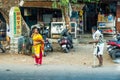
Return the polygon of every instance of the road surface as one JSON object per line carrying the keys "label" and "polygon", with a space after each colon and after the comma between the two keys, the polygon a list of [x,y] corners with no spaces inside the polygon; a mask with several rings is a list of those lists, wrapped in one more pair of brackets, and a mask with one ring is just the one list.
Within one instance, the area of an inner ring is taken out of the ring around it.
{"label": "road surface", "polygon": [[0,80],[120,80],[120,65],[108,66],[104,66],[100,68],[92,68],[91,66],[87,67],[83,66],[63,65],[44,65],[40,66],[32,65],[31,64],[27,65],[15,64],[17,65],[11,64],[1,64],[0,67]]}

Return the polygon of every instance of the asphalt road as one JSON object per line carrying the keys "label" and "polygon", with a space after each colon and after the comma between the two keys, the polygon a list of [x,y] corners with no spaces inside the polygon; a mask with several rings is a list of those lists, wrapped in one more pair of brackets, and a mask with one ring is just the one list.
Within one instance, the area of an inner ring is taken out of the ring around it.
{"label": "asphalt road", "polygon": [[0,64],[0,80],[120,80],[120,67],[119,65],[113,66],[105,66],[101,68],[96,68],[88,67],[68,65],[44,65],[40,66],[30,65],[23,65],[19,64],[15,65],[11,64]]}

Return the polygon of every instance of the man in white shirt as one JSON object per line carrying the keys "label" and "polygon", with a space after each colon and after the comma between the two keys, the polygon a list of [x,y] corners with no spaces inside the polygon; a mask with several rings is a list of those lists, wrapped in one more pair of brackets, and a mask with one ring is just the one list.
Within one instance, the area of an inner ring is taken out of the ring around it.
{"label": "man in white shirt", "polygon": [[94,46],[94,53],[92,54],[96,54],[95,55],[99,61],[99,65],[94,66],[97,67],[101,67],[103,64],[103,55],[102,57],[104,49],[103,35],[98,29],[97,31],[97,27],[92,27],[93,38],[94,40],[88,43],[92,44],[90,43],[92,43],[96,44]]}

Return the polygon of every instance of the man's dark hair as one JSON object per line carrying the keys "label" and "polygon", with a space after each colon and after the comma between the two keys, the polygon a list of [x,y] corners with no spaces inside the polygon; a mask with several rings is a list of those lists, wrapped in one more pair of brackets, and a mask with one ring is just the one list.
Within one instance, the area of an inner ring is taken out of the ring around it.
{"label": "man's dark hair", "polygon": [[95,26],[93,26],[92,29],[96,31],[97,31],[97,27]]}

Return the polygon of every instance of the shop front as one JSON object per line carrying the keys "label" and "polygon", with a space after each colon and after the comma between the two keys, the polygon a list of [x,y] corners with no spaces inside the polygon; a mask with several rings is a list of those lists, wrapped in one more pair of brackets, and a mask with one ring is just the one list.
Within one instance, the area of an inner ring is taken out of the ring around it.
{"label": "shop front", "polygon": [[[70,10],[70,6],[69,8],[69,12],[71,12],[71,15],[69,15],[72,23],[71,26],[72,28],[74,28],[75,25],[73,24],[75,23],[77,24],[77,28],[76,30],[79,30],[83,32],[81,33],[91,33],[91,29],[93,26],[97,26],[103,33],[108,33],[113,34],[115,29],[115,19],[116,15],[117,1],[113,0],[109,1],[102,1],[98,3],[81,3],[73,4]],[[22,7],[20,7],[23,18],[29,27],[29,28],[33,25],[40,23],[44,23],[46,25],[44,26],[49,26],[51,30],[51,22],[57,22],[57,25],[60,21],[60,26],[62,21],[63,22],[64,22],[63,19],[64,21],[62,14],[62,12],[60,8],[54,9],[52,7],[52,1],[26,1]],[[114,21],[113,19],[113,23],[112,21],[111,24],[107,21],[109,14],[112,14]],[[101,14],[103,19],[99,21],[98,19],[99,13]],[[107,28],[103,26],[105,26],[109,26],[109,28],[107,27]],[[73,29],[73,31],[74,34],[75,30],[75,29]],[[62,23],[63,26],[65,24],[63,23]],[[103,25],[102,27],[101,25],[102,23]],[[77,8],[76,10],[74,9]],[[112,25],[110,26],[108,25]],[[111,27],[113,28],[110,28]]]}
{"label": "shop front", "polygon": [[49,27],[50,22],[53,21],[61,21],[62,17],[62,13],[60,9],[52,9],[48,8],[34,7],[20,7],[23,19],[24,19],[30,28],[31,28],[31,26],[42,22],[43,23],[47,26],[48,25]]}
{"label": "shop front", "polygon": [[7,27],[8,23],[7,25],[8,21],[8,18],[6,14],[3,10],[0,4],[0,41],[6,41],[6,36],[8,31],[7,30],[8,25]]}
{"label": "shop front", "polygon": [[[103,33],[108,34],[113,34],[115,31],[115,21],[116,15],[117,5],[117,1],[111,1],[107,2],[102,2],[97,4],[95,3],[87,3],[85,7],[83,8],[84,12],[84,18],[85,32],[91,33],[89,32],[91,32],[91,28],[94,26],[98,27],[98,29],[100,29]],[[112,20],[111,22],[109,18],[111,14],[112,18]]]}
{"label": "shop front", "polygon": [[31,26],[36,25],[36,24],[40,26],[44,25],[45,27],[49,28],[49,38],[51,34],[51,22],[62,22],[62,12],[60,8],[52,8],[52,1],[25,1],[23,5],[24,6],[20,6],[21,13],[24,20],[31,30]]}

